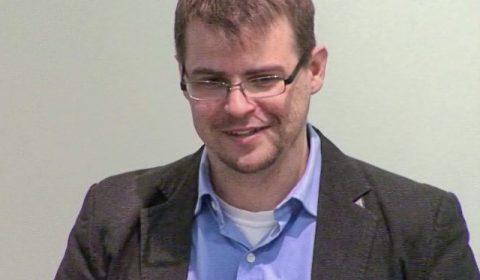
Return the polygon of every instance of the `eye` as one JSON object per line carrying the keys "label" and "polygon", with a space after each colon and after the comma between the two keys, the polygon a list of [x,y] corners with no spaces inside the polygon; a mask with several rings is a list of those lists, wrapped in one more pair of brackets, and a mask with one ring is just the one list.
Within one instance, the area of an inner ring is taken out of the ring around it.
{"label": "eye", "polygon": [[281,77],[273,75],[269,75],[271,76],[266,76],[258,77],[250,79],[247,81],[248,85],[250,88],[258,90],[258,91],[263,90],[269,89],[278,85],[279,82],[284,81]]}
{"label": "eye", "polygon": [[196,81],[191,83],[194,88],[205,90],[216,90],[220,89],[221,90],[225,89],[225,85],[224,83],[220,81],[203,80],[201,81]]}
{"label": "eye", "polygon": [[203,76],[199,77],[196,77],[194,80],[198,82],[213,83],[228,83],[228,80],[224,79],[226,78],[215,76]]}

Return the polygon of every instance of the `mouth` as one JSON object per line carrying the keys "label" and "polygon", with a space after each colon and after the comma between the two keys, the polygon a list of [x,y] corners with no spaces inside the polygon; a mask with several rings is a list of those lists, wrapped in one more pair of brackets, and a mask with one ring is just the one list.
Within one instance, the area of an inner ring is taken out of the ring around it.
{"label": "mouth", "polygon": [[268,127],[259,127],[257,128],[239,129],[234,129],[226,131],[224,132],[228,135],[236,137],[246,137],[251,136],[267,128]]}

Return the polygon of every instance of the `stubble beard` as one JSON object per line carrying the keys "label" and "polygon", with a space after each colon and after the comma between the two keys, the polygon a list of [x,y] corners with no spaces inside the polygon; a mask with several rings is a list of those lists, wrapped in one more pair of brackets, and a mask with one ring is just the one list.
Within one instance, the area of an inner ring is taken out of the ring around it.
{"label": "stubble beard", "polygon": [[259,161],[249,164],[242,164],[239,159],[225,153],[217,154],[218,159],[225,165],[232,170],[242,174],[252,174],[257,173],[263,171],[267,169],[275,164],[282,153],[283,149],[277,144],[273,144],[273,149],[263,156]]}
{"label": "stubble beard", "polygon": [[[207,146],[207,149],[212,151],[219,162],[231,170],[241,174],[254,174],[265,170],[274,165],[283,152],[284,148],[282,145],[282,140],[271,136],[267,136],[268,138],[272,137],[269,142],[269,147],[264,147],[263,152],[261,147],[253,147],[250,152],[255,153],[263,153],[261,154],[253,155],[259,157],[256,161],[249,163],[242,163],[242,157],[248,157],[252,155],[242,155],[237,156],[235,153],[231,154],[226,147],[222,147],[222,145],[218,145],[217,149]],[[246,120],[228,117],[213,125],[213,130],[217,131],[221,131],[226,127],[231,127],[237,124],[243,124]],[[270,123],[270,126],[276,126],[280,123],[277,119],[276,121],[264,122],[266,123]],[[256,150],[260,148],[260,152]],[[263,143],[264,146],[267,143]]]}

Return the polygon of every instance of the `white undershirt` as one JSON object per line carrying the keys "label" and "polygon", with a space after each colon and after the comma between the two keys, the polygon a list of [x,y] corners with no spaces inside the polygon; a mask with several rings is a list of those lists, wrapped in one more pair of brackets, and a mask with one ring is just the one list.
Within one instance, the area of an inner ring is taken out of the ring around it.
{"label": "white undershirt", "polygon": [[275,219],[273,210],[268,211],[252,212],[235,207],[227,203],[219,198],[219,202],[224,213],[241,231],[252,246],[257,245],[265,236],[271,232],[273,228],[277,225],[277,221]]}

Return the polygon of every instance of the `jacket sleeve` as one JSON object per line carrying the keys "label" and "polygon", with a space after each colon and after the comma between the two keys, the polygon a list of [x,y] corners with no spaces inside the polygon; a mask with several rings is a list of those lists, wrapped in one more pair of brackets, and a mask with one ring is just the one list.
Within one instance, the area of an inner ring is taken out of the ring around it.
{"label": "jacket sleeve", "polygon": [[95,191],[96,185],[93,185],[89,190],[84,201],[83,205],[72,230],[69,236],[66,251],[54,280],[95,280],[104,279],[106,274],[104,268],[105,263],[104,252],[101,240],[101,233],[96,229],[95,220]]}
{"label": "jacket sleeve", "polygon": [[435,217],[432,241],[432,250],[433,254],[429,279],[436,280],[448,279],[463,280],[480,280],[479,271],[471,249],[468,244],[469,238],[469,234],[462,213],[460,205],[455,195],[448,193],[443,199],[438,209]]}

